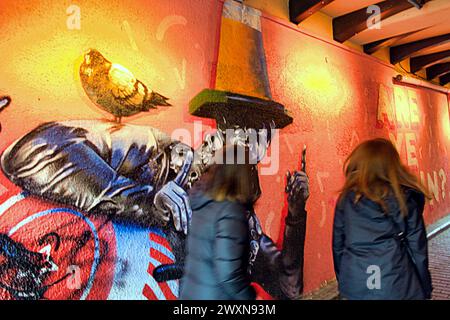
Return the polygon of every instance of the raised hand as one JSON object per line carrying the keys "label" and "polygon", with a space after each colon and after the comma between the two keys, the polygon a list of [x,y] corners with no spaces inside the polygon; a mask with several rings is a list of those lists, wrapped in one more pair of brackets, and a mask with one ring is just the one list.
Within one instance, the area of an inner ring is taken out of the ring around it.
{"label": "raised hand", "polygon": [[309,181],[308,177],[305,172],[301,171],[294,171],[292,174],[289,170],[287,173],[287,182],[285,191],[288,195],[288,201],[289,209],[290,213],[296,215],[301,211],[303,212],[305,208],[306,202],[309,197]]}
{"label": "raised hand", "polygon": [[187,235],[192,215],[192,212],[187,193],[182,187],[185,184],[188,174],[193,162],[193,152],[189,150],[186,155],[185,160],[176,178],[163,186],[156,194],[154,200],[154,204],[157,209],[164,213],[170,213],[172,217],[174,225],[177,231],[182,231]]}

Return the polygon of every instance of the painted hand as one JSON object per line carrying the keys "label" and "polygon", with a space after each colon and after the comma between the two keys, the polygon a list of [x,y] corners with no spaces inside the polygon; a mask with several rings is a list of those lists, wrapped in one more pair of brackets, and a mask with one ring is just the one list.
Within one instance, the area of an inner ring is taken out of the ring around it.
{"label": "painted hand", "polygon": [[192,215],[192,212],[187,193],[182,187],[185,183],[193,161],[193,155],[192,151],[188,151],[184,162],[176,178],[163,186],[155,195],[154,202],[155,207],[160,211],[166,214],[167,220],[170,220],[169,213],[172,217],[174,225],[177,231],[182,231],[187,234]]}
{"label": "painted hand", "polygon": [[292,174],[289,170],[287,173],[287,183],[285,191],[288,195],[288,199],[289,211],[295,217],[305,211],[306,202],[309,197],[309,181],[308,177],[305,172],[301,171],[294,171]]}

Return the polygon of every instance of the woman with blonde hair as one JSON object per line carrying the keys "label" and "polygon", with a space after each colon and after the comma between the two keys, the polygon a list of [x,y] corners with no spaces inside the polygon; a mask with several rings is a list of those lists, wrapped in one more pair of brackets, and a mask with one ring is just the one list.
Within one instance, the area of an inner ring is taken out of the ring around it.
{"label": "woman with blonde hair", "polygon": [[379,138],[363,142],[350,155],[344,164],[345,180],[335,211],[333,234],[333,251],[334,265],[339,287],[340,294],[343,299],[382,299],[397,300],[410,299],[419,300],[431,298],[432,287],[428,264],[427,240],[423,216],[424,205],[427,192],[420,182],[401,162],[400,157],[394,145],[388,140]]}

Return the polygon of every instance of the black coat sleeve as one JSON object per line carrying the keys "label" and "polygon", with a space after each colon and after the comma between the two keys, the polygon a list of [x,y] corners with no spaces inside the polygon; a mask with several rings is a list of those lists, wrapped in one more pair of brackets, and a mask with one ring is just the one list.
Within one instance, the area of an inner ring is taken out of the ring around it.
{"label": "black coat sleeve", "polygon": [[301,217],[295,220],[289,218],[291,214],[289,211],[286,223],[284,234],[283,247],[281,253],[282,272],[280,274],[280,285],[285,297],[289,299],[299,299],[303,291],[303,278],[304,256],[304,249],[306,233],[307,215],[305,210],[302,214],[296,216]]}
{"label": "black coat sleeve", "polygon": [[342,256],[344,252],[345,242],[344,218],[344,212],[338,203],[335,209],[333,229],[332,244],[333,254],[334,268],[337,279],[339,282],[339,277],[340,267]]}
{"label": "black coat sleeve", "polygon": [[424,198],[421,194],[419,197],[410,198],[408,202],[408,216],[406,217],[407,229],[407,239],[420,281],[424,291],[426,299],[430,299],[432,290],[432,281],[428,266],[428,245],[425,226],[423,218],[424,202]]}
{"label": "black coat sleeve", "polygon": [[248,225],[246,217],[245,210],[238,205],[234,204],[230,204],[223,209],[216,223],[216,237],[214,245],[215,263],[215,271],[221,286],[231,299],[242,300],[251,300],[255,299],[255,292],[251,284],[247,272],[247,266],[249,251],[249,246]]}
{"label": "black coat sleeve", "polygon": [[281,251],[269,236],[263,233],[260,237],[258,242],[259,248],[252,266],[251,271],[252,281],[257,283],[274,298],[282,300],[295,300],[300,298],[303,290],[304,247],[305,241],[307,217],[306,209],[296,214],[298,218],[294,220],[290,211],[285,220],[286,224],[283,236],[283,242]]}

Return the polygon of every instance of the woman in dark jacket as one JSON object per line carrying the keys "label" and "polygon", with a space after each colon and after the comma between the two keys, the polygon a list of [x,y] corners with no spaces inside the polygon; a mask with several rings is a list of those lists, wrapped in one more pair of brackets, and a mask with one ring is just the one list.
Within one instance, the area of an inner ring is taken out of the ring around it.
{"label": "woman in dark jacket", "polygon": [[422,214],[423,213],[426,191],[417,178],[402,165],[398,152],[390,141],[383,139],[375,139],[363,143],[357,147],[347,159],[345,165],[346,180],[336,207],[333,232],[333,249],[334,265],[339,287],[340,294],[343,299],[383,299],[387,300],[420,299],[430,299],[432,290],[431,279],[428,267],[427,238]]}
{"label": "woman in dark jacket", "polygon": [[[214,164],[203,177],[198,187],[191,196],[191,205],[193,212],[192,221],[187,241],[187,254],[185,264],[185,271],[181,283],[180,299],[185,300],[250,300],[255,299],[255,292],[250,283],[250,279],[247,272],[250,250],[249,245],[250,241],[248,232],[249,228],[246,214],[248,206],[253,205],[260,193],[256,168],[248,162],[248,152],[240,150],[236,147],[224,148],[224,153],[233,152],[235,162],[228,164]],[[238,164],[236,155],[245,155],[245,164]]]}

